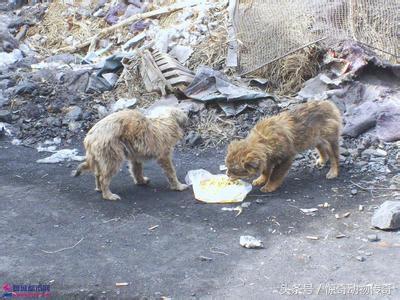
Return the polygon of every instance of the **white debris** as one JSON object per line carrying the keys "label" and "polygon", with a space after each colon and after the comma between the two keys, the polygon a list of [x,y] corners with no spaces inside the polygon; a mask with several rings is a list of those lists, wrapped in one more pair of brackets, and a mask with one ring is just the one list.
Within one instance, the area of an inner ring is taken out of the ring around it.
{"label": "white debris", "polygon": [[318,208],[310,208],[308,209],[300,209],[303,213],[307,214],[312,213],[318,211]]}
{"label": "white debris", "polygon": [[241,236],[240,239],[240,245],[245,248],[252,249],[259,248],[263,248],[263,244],[262,241],[259,240],[252,236]]}
{"label": "white debris", "polygon": [[17,146],[21,145],[22,141],[21,143],[21,140],[14,138],[11,142],[12,145],[16,145]]}
{"label": "white debris", "polygon": [[120,99],[112,105],[112,108],[111,108],[113,112],[116,112],[124,109],[131,108],[136,104],[137,100],[138,99],[133,98],[131,99]]}
{"label": "white debris", "polygon": [[50,156],[42,159],[37,160],[37,163],[57,163],[65,161],[83,161],[85,158],[85,156],[79,156],[78,154],[78,150],[76,149],[61,149],[63,150],[59,150]]}
{"label": "white debris", "polygon": [[40,152],[56,152],[56,148],[57,148],[55,145],[44,147],[41,145],[40,144],[37,148],[37,151]]}
{"label": "white debris", "polygon": [[0,122],[0,132],[3,131],[4,131],[7,136],[11,136],[12,134],[11,129],[10,129],[8,124],[6,123]]}
{"label": "white debris", "polygon": [[227,169],[228,168],[224,165],[220,165],[219,168],[220,171],[226,171]]}
{"label": "white debris", "polygon": [[246,208],[248,208],[251,204],[251,202],[245,202],[241,204],[241,207]]}
{"label": "white debris", "polygon": [[46,145],[50,145],[59,144],[61,143],[61,139],[60,137],[56,137],[54,138],[52,139],[54,140],[47,140],[43,143]]}
{"label": "white debris", "polygon": [[192,47],[188,46],[177,45],[172,48],[172,49],[169,53],[172,57],[176,58],[179,62],[184,63],[189,59],[193,52],[193,51]]}
{"label": "white debris", "polygon": [[1,52],[0,57],[0,67],[10,65],[23,59],[23,55],[20,49],[14,49],[13,51],[9,53],[5,52]]}

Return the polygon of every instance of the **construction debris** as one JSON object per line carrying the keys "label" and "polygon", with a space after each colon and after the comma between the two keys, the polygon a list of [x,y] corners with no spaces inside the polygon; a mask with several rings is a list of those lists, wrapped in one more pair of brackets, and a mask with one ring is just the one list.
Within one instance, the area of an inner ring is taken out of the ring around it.
{"label": "construction debris", "polygon": [[375,227],[380,229],[387,230],[400,228],[400,201],[386,201],[375,211],[372,220],[371,224]]}
{"label": "construction debris", "polygon": [[252,249],[256,249],[263,248],[263,244],[261,240],[259,240],[252,236],[241,236],[240,239],[240,245],[245,248]]}

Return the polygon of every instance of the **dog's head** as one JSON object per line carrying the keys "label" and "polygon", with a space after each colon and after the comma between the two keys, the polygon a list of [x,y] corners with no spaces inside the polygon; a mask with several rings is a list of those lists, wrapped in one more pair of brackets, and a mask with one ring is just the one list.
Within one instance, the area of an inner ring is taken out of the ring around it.
{"label": "dog's head", "polygon": [[175,120],[179,126],[179,127],[183,128],[187,126],[188,121],[188,117],[186,113],[180,109],[178,108],[169,108],[169,113]]}
{"label": "dog's head", "polygon": [[261,155],[257,149],[253,148],[252,145],[245,140],[236,141],[232,141],[228,147],[227,155],[225,160],[225,164],[227,168],[226,174],[232,179],[247,178],[257,175],[261,167],[262,161]]}

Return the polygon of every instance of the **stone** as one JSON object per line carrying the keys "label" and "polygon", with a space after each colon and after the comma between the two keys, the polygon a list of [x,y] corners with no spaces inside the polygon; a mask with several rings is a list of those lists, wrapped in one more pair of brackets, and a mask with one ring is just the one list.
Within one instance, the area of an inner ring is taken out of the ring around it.
{"label": "stone", "polygon": [[112,105],[111,109],[113,113],[114,112],[119,111],[124,109],[133,108],[137,102],[137,99],[133,98],[131,99],[120,99]]}
{"label": "stone", "polygon": [[73,132],[76,132],[80,130],[82,126],[83,125],[79,122],[73,121],[71,121],[68,125],[69,130]]}
{"label": "stone", "polygon": [[98,105],[96,106],[97,112],[99,117],[102,118],[108,115],[108,112],[106,107],[102,105]]}
{"label": "stone", "polygon": [[357,189],[352,189],[351,192],[352,195],[356,195],[358,193]]}
{"label": "stone", "polygon": [[367,149],[362,152],[362,156],[364,157],[375,156],[379,157],[383,157],[387,156],[387,152],[381,149],[374,149],[371,148]]}
{"label": "stone", "polygon": [[72,121],[79,121],[82,117],[82,109],[78,106],[72,106],[68,108],[68,111],[65,116],[66,119]]}
{"label": "stone", "polygon": [[192,131],[191,130],[187,136],[186,136],[185,140],[186,144],[187,144],[193,147],[194,146],[200,145],[203,141],[202,137],[196,132]]}
{"label": "stone", "polygon": [[3,122],[10,123],[12,119],[11,113],[7,110],[0,110],[0,122]]}
{"label": "stone", "polygon": [[38,87],[38,85],[32,82],[26,81],[19,84],[15,87],[15,94],[19,95],[26,94],[30,94],[34,92]]}
{"label": "stone", "polygon": [[373,242],[379,241],[379,239],[377,235],[375,234],[371,234],[367,236],[368,241]]}
{"label": "stone", "polygon": [[119,78],[119,76],[114,73],[107,73],[102,75],[104,79],[106,79],[109,84],[114,87],[117,82]]}
{"label": "stone", "polygon": [[361,262],[364,262],[366,260],[365,257],[361,256],[356,256],[356,259]]}
{"label": "stone", "polygon": [[386,201],[375,211],[371,221],[372,226],[383,230],[388,229],[395,229],[400,228],[400,201]]}

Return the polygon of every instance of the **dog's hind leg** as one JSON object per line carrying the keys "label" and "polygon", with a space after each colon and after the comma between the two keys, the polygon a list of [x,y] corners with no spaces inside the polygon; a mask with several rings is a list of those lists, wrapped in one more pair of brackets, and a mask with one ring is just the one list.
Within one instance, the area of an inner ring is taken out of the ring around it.
{"label": "dog's hind leg", "polygon": [[99,163],[98,166],[98,170],[99,180],[101,188],[103,198],[106,200],[120,200],[120,198],[117,194],[113,194],[110,190],[109,186],[112,178],[116,173],[117,172],[119,167],[119,163],[113,161],[109,161],[107,165],[107,163]]}
{"label": "dog's hind leg", "polygon": [[176,175],[176,172],[172,162],[171,154],[168,155],[158,159],[159,164],[163,169],[168,179],[170,186],[171,189],[174,190],[182,191],[188,188],[188,185],[180,183]]}
{"label": "dog's hind leg", "polygon": [[328,160],[329,160],[329,148],[330,146],[328,142],[323,140],[324,141],[322,141],[316,145],[316,148],[319,156],[315,163],[316,167],[319,168],[323,168]]}
{"label": "dog's hind leg", "polygon": [[128,164],[129,164],[129,168],[131,176],[132,176],[133,180],[136,185],[144,185],[148,184],[150,180],[148,177],[144,177],[143,174],[143,168],[142,163],[135,160],[130,160]]}
{"label": "dog's hind leg", "polygon": [[77,169],[72,171],[71,174],[72,177],[76,177],[80,176],[82,172],[90,170],[90,166],[88,162],[86,160],[78,166]]}
{"label": "dog's hind leg", "polygon": [[102,192],[100,177],[100,173],[99,168],[96,162],[95,164],[95,172],[94,170],[95,178],[95,182],[96,188],[95,186],[95,191]]}

